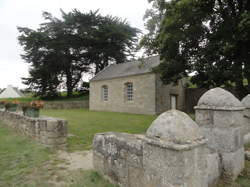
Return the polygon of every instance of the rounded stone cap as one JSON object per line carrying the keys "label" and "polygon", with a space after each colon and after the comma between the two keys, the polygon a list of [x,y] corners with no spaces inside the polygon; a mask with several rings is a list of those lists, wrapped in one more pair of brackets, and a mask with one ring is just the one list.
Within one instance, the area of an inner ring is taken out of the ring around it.
{"label": "rounded stone cap", "polygon": [[250,94],[249,94],[243,98],[241,102],[244,107],[249,108],[250,108]]}
{"label": "rounded stone cap", "polygon": [[186,143],[190,143],[193,141],[198,140],[202,138],[198,125],[186,114],[183,112],[176,110],[170,110],[161,114],[157,119],[153,121],[151,125],[148,129],[146,133],[146,136],[154,138],[159,138],[179,144]]}
{"label": "rounded stone cap", "polygon": [[211,109],[230,110],[243,110],[244,108],[241,102],[232,94],[230,92],[218,87],[217,88],[211,89],[204,93],[201,97],[198,102],[198,105],[194,108],[197,109]]}

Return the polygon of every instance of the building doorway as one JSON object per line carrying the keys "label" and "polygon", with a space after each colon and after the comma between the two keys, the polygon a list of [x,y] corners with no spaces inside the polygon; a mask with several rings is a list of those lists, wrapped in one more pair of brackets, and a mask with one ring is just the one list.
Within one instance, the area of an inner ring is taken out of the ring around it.
{"label": "building doorway", "polygon": [[171,109],[177,109],[177,95],[171,94],[170,97],[170,105]]}

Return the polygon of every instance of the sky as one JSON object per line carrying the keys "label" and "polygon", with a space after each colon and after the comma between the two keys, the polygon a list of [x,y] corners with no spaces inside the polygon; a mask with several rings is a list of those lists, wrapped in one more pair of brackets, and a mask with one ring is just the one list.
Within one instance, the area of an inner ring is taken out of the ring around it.
{"label": "sky", "polygon": [[26,27],[33,29],[35,29],[44,21],[42,17],[42,12],[45,11],[52,13],[53,16],[57,17],[61,17],[60,9],[66,12],[68,12],[75,8],[76,8],[82,12],[87,12],[90,10],[95,10],[99,9],[99,11],[103,16],[108,14],[126,19],[133,27],[136,27],[144,31],[144,26],[143,17],[146,10],[150,6],[147,0],[75,0],[0,0],[0,88],[4,88],[8,85],[12,85],[21,88],[25,88],[26,86],[22,84],[21,77],[28,77],[28,72],[29,64],[25,63],[25,61],[21,59],[20,55],[23,53],[22,48],[19,44],[17,38],[19,34],[17,30],[17,26]]}

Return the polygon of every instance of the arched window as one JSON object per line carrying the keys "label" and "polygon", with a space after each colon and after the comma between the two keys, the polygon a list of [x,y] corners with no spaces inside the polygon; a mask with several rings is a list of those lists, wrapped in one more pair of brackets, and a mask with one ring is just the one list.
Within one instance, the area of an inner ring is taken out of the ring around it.
{"label": "arched window", "polygon": [[134,97],[133,83],[129,82],[125,83],[125,99],[128,101],[133,101]]}
{"label": "arched window", "polygon": [[102,100],[104,101],[108,101],[108,86],[104,85],[102,87]]}

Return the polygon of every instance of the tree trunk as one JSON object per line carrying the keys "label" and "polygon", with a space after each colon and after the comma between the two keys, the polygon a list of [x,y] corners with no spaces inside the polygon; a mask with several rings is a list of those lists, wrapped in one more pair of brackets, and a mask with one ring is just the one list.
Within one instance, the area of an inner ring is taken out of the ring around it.
{"label": "tree trunk", "polygon": [[245,96],[247,93],[247,91],[243,84],[243,79],[240,80],[240,79],[236,81],[236,89],[237,95],[240,100],[244,97],[245,97]]}
{"label": "tree trunk", "polygon": [[73,95],[73,91],[72,80],[72,76],[70,70],[66,70],[66,79],[67,93],[67,97],[72,97]]}

